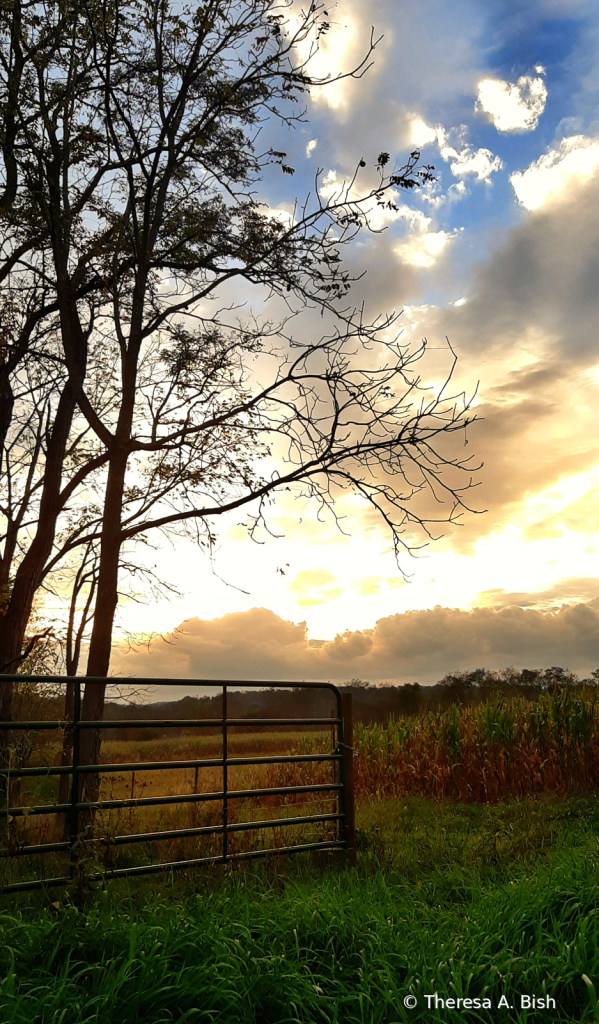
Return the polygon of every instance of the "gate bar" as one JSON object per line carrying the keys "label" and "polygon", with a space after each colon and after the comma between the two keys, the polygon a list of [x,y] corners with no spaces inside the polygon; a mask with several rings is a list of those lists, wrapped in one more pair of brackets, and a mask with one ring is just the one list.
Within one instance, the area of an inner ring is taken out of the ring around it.
{"label": "gate bar", "polygon": [[[135,798],[130,799],[82,802],[77,803],[77,810],[91,809],[96,810],[108,810],[123,807],[131,807],[218,800],[222,800],[222,791],[209,793],[187,794],[180,794],[172,796]],[[342,790],[342,783],[327,783],[292,787],[279,787],[234,791],[228,791],[228,799],[244,799],[258,796],[279,795],[315,792],[329,790]],[[69,811],[72,805],[68,803],[28,807],[10,808],[10,816],[22,816],[60,813],[64,811]]]}
{"label": "gate bar", "polygon": [[[194,827],[149,833],[135,833],[111,837],[108,840],[101,836],[93,837],[86,842],[100,844],[104,842],[109,847],[128,844],[135,842],[153,842],[169,839],[221,833],[222,825],[208,826]],[[329,813],[283,818],[258,820],[254,821],[228,824],[226,829],[230,832],[248,830],[255,828],[269,828],[281,825],[301,824],[329,820],[337,820],[343,817],[341,813]],[[70,843],[65,841],[41,845],[22,846],[12,851],[6,850],[0,850],[0,859],[12,856],[27,856],[41,852],[62,852],[70,848]]]}
{"label": "gate bar", "polygon": [[[91,881],[101,881],[110,878],[139,875],[184,869],[202,864],[217,863],[222,863],[222,855],[194,859],[110,870],[104,873],[96,873],[89,876]],[[251,851],[238,853],[228,858],[227,863],[243,859],[255,859],[271,855],[276,856],[287,853],[303,852],[320,849],[328,851],[339,848],[343,848],[343,843],[339,841],[327,841],[282,847],[276,847],[264,850]],[[22,891],[28,891],[66,885],[72,880],[68,876],[48,879],[39,879],[27,882],[15,883],[2,887],[0,893],[5,894]]]}
{"label": "gate bar", "polygon": [[[84,720],[80,723],[80,728],[116,729],[121,728],[178,728],[207,727],[220,728],[222,724],[222,718],[216,719],[179,719],[157,720],[135,719],[90,721]],[[232,727],[271,726],[328,725],[338,725],[341,720],[335,717],[327,718],[316,718],[306,719],[227,719],[227,726]],[[69,724],[68,720],[52,721],[9,722],[0,722],[0,730],[29,729],[36,731],[43,729],[62,729]],[[0,674],[0,683],[4,680]]]}
{"label": "gate bar", "polygon": [[[77,770],[79,774],[108,772],[153,770],[193,768],[212,768],[224,766],[225,762],[221,757],[216,759],[195,759],[167,762],[117,762],[110,764],[79,765]],[[274,763],[342,760],[342,754],[332,753],[333,754],[292,755],[227,758],[226,763],[230,766],[249,764],[269,764]],[[5,774],[13,778],[35,776],[54,776],[72,773],[72,767],[68,766],[44,767],[18,769],[0,768],[0,775]]]}

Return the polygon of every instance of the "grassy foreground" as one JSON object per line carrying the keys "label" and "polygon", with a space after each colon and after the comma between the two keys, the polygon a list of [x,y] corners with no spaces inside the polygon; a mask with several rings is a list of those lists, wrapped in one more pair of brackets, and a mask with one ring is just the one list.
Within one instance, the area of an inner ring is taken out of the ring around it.
{"label": "grassy foreground", "polygon": [[[1,1024],[120,1024],[126,1022],[222,1022],[228,1024],[393,1024],[400,1021],[495,1020],[598,1021],[583,974],[598,983],[599,799],[591,798],[527,801],[495,806],[434,804],[420,799],[379,801],[359,807],[360,853],[355,871],[315,865],[296,859],[243,871],[121,881],[90,895],[84,908],[76,910],[62,894],[32,894],[11,903],[6,896],[0,912],[2,984],[0,992]],[[442,997],[489,997],[493,1009],[428,1009],[425,993]],[[521,996],[555,997],[556,1009],[521,1009]],[[419,1001],[415,1009],[406,1009],[403,998],[412,993]],[[498,1008],[502,994],[514,1009]]]}

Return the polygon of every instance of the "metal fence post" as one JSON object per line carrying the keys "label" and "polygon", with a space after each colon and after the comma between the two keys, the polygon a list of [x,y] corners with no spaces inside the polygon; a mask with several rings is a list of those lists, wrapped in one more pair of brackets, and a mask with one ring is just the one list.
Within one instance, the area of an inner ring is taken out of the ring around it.
{"label": "metal fence post", "polygon": [[227,831],[228,821],[228,802],[227,798],[228,784],[228,777],[227,762],[228,752],[227,719],[228,711],[227,686],[223,684],[223,721],[222,726],[223,730],[222,737],[223,777],[223,861],[228,860],[228,835]]}
{"label": "metal fence post", "polygon": [[[330,711],[331,724],[330,728],[331,742],[331,752],[334,753],[338,752],[338,745],[341,738],[336,720],[339,716],[339,709],[335,709]],[[331,763],[331,775],[333,783],[339,783],[342,776],[337,760]],[[341,841],[341,830],[342,826],[340,820],[336,820],[333,827],[336,841]],[[333,802],[336,810],[338,811],[342,809],[339,804],[343,797],[336,793]]]}
{"label": "metal fence post", "polygon": [[355,841],[355,815],[354,794],[353,761],[354,754],[353,747],[353,720],[352,697],[351,693],[342,693],[342,711],[343,721],[342,742],[343,790],[344,812],[345,816],[344,837],[348,861],[352,866],[356,860]]}
{"label": "metal fence post", "polygon": [[78,820],[79,814],[77,805],[79,801],[79,790],[80,734],[81,704],[81,684],[77,678],[74,682],[72,726],[73,731],[72,742],[72,766],[70,828],[71,857],[70,874],[73,875],[75,866],[74,859],[74,852],[78,834]]}

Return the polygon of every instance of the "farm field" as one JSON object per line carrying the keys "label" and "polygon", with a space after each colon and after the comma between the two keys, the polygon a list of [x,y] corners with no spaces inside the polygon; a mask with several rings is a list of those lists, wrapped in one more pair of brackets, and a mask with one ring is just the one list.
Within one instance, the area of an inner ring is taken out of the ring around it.
{"label": "farm field", "polygon": [[[102,839],[99,857],[88,870],[198,857],[218,855],[222,841],[214,836],[169,839],[107,850],[111,836],[221,825],[221,801],[207,801],[199,803],[132,807],[102,810],[96,817],[95,831]],[[138,799],[216,792],[222,789],[222,767],[140,770],[115,770],[102,775],[100,800]],[[135,741],[109,740],[102,745],[101,763],[112,765],[221,757],[221,736],[200,734]],[[229,821],[251,821],[336,812],[336,799],[328,794],[271,796],[229,800]],[[297,766],[257,765],[229,766],[228,773],[229,790],[334,781],[334,766],[328,762]],[[268,733],[234,733],[229,738],[229,757],[282,755],[332,749],[330,733],[301,735],[275,731]],[[260,832],[242,832],[229,836],[229,848],[235,852],[327,839],[334,827],[328,822],[303,827],[287,826]],[[29,878],[63,876],[69,853],[51,854],[0,860],[0,885]],[[12,819],[9,828],[12,843],[23,845],[61,841],[63,823],[57,815],[34,815]],[[18,803],[29,807],[58,801],[58,777],[35,777],[22,780]],[[31,765],[59,764],[60,746],[45,743],[31,759]]]}
{"label": "farm field", "polygon": [[[562,691],[533,701],[507,700],[355,728],[357,867],[349,870],[338,855],[271,858],[264,862],[95,883],[70,894],[60,889],[1,898],[0,923],[3,938],[0,1022],[54,1024],[190,1021],[260,1024],[392,1024],[402,1021],[493,1020],[599,1022],[593,982],[599,990],[599,773],[599,725],[595,699]],[[220,737],[205,735],[105,742],[101,759],[108,764],[220,756]],[[221,785],[213,770],[178,769],[172,772],[115,772],[105,780],[103,795],[121,796],[200,791]],[[232,736],[229,751],[232,756],[331,750],[331,733],[275,732]],[[204,823],[211,811],[201,807],[163,807],[153,820],[147,808],[126,809],[101,825],[121,832]],[[234,768],[234,785],[290,785],[332,777],[332,765],[289,764]],[[201,842],[182,840],[116,851],[119,865],[210,853],[210,836]],[[240,804],[235,814],[274,817],[326,809],[324,798],[273,798]],[[11,880],[41,869],[32,857],[2,864]],[[269,845],[305,840],[307,833],[296,826],[272,830]],[[50,798],[55,779],[29,780],[26,799]],[[438,998],[480,1000],[457,1010],[433,1001]],[[526,1005],[526,998],[556,1001],[549,1009]],[[35,833],[41,823],[29,817],[20,826]],[[245,832],[241,839],[251,849],[260,834]],[[418,1000],[414,1009],[403,1005],[406,995]],[[49,754],[48,748],[33,753],[31,762]]]}
{"label": "farm field", "polygon": [[[359,865],[353,870],[313,865],[306,858],[162,879],[123,880],[90,893],[83,909],[35,893],[4,904],[0,919],[3,936],[0,1019],[11,1024],[87,1024],[93,1022],[239,1022],[243,1024],[393,1024],[398,1021],[497,1020],[593,1021],[592,1003],[582,975],[599,980],[598,920],[599,800],[595,797],[559,799],[553,797],[490,806],[435,803],[421,798],[378,800],[358,806]],[[428,1009],[425,994],[491,999],[493,1011]],[[556,1011],[531,1012],[519,1007],[521,994],[556,998]],[[418,1007],[408,1010],[402,1002],[408,994],[416,995]],[[503,993],[514,1010],[495,1009]]]}

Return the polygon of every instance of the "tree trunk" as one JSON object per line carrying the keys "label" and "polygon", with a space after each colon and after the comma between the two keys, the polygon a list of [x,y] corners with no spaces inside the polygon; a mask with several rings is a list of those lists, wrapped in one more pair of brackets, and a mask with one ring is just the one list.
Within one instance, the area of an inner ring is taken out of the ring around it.
{"label": "tree trunk", "polygon": [[3,451],[6,438],[12,420],[12,416],[14,405],[14,397],[6,367],[2,363],[3,357],[1,349],[0,351],[0,451]]}
{"label": "tree trunk", "polygon": [[[127,452],[119,452],[110,462],[105,498],[99,569],[94,618],[87,665],[87,678],[107,677],[110,663],[113,625],[118,601],[118,577],[121,543],[121,508],[127,461]],[[106,682],[91,682],[86,682],[82,703],[82,720],[102,720],[104,710]],[[101,729],[84,729],[81,734],[80,757],[82,764],[98,764],[100,760],[101,742]],[[82,778],[81,799],[95,801],[99,798],[100,780],[98,773],[86,773]],[[83,827],[91,823],[93,815],[82,813],[81,820]]]}
{"label": "tree trunk", "polygon": [[[21,662],[26,633],[36,592],[43,578],[43,572],[54,543],[57,519],[62,507],[60,496],[64,456],[79,391],[78,385],[69,378],[59,402],[54,426],[48,447],[42,496],[36,536],[17,570],[12,588],[6,602],[4,613],[0,619],[0,673],[15,674]],[[11,722],[13,683],[0,683],[0,722]],[[10,731],[0,729],[0,765],[8,767],[10,755]],[[18,801],[19,786],[11,784],[11,793],[7,794],[5,779],[0,775],[0,799],[5,807],[8,795],[12,803]]]}

